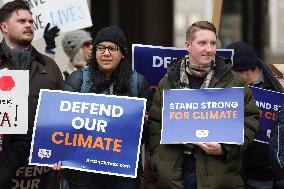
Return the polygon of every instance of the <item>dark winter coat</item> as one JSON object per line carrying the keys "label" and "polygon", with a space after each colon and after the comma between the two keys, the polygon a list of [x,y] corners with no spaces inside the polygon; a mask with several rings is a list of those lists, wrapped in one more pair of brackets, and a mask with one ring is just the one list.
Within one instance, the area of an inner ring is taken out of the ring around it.
{"label": "dark winter coat", "polygon": [[[41,54],[33,47],[32,52],[33,59],[29,71],[29,85],[28,108],[28,133],[21,135],[3,135],[2,151],[0,151],[0,187],[1,189],[8,186],[11,179],[14,175],[16,170],[23,164],[25,163],[29,155],[30,151],[31,141],[35,116],[39,95],[40,89],[62,90],[63,84],[63,80],[62,75],[58,67],[54,61],[50,58],[46,56]],[[6,68],[11,70],[16,69],[11,59],[4,54],[0,43],[0,69]]]}
{"label": "dark winter coat", "polygon": [[[222,144],[223,155],[219,156],[207,155],[202,149],[195,147],[197,186],[198,189],[220,189],[224,188],[229,189],[234,188],[244,188],[244,184],[240,175],[242,162],[241,153],[251,144],[258,129],[258,118],[259,112],[254,102],[252,93],[241,78],[237,74],[230,72],[230,66],[220,59],[216,57],[216,62],[215,73],[210,83],[209,88],[219,88],[244,87],[244,104],[245,108],[244,119],[244,145]],[[183,189],[181,178],[182,170],[182,160],[184,148],[183,144],[168,145],[160,144],[161,133],[162,107],[162,91],[166,89],[176,89],[180,88],[180,84],[179,80],[180,76],[180,60],[174,61],[168,66],[167,75],[161,79],[152,103],[152,106],[149,113],[150,118],[150,138],[151,160],[152,168],[158,171],[159,179],[158,188],[163,189]]]}
{"label": "dark winter coat", "polygon": [[[268,143],[266,143],[258,141],[253,141],[252,145],[245,151],[244,156],[244,178],[247,179],[262,181],[272,181],[273,179],[273,174],[271,169],[270,166],[268,155]],[[260,60],[260,66],[259,66],[262,71],[263,77],[263,83],[260,85],[256,85],[256,87],[262,88],[279,92],[283,92],[283,90],[280,85],[277,81],[274,76],[269,69],[268,65],[264,62]]]}

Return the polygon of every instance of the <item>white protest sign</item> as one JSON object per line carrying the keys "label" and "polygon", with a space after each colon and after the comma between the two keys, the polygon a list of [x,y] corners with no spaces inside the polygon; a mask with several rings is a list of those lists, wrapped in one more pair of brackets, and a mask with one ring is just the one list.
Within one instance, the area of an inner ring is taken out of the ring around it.
{"label": "white protest sign", "polygon": [[[92,22],[88,6],[87,0],[61,0],[57,1],[51,0],[28,0],[31,7],[31,11],[33,14],[34,25],[35,29],[34,40],[44,37],[43,36],[44,29],[48,22],[51,24],[50,28],[56,25],[60,28],[60,33],[84,28],[92,26]],[[4,4],[10,1],[12,0],[4,0]]]}
{"label": "white protest sign", "polygon": [[26,134],[28,129],[28,105],[29,83],[29,71],[19,70],[0,70],[0,134]]}

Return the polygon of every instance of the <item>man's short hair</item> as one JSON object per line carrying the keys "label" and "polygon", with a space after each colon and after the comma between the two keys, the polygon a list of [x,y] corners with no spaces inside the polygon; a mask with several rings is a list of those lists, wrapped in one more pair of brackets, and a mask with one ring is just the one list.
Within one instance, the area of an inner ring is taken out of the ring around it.
{"label": "man's short hair", "polygon": [[215,26],[211,23],[207,21],[197,21],[187,28],[186,35],[186,39],[187,41],[191,41],[194,40],[195,36],[195,32],[199,31],[200,30],[208,30],[213,31],[217,38],[217,34]]}
{"label": "man's short hair", "polygon": [[31,10],[30,9],[30,5],[27,1],[23,0],[13,0],[15,1],[8,2],[5,4],[4,4],[0,10],[0,22],[3,22],[10,18],[13,12],[15,11],[22,10],[26,10],[30,12],[32,14]]}

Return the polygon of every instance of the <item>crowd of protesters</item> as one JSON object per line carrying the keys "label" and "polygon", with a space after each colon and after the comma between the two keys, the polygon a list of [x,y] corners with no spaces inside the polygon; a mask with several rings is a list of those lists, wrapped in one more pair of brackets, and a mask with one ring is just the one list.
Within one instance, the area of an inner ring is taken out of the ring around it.
{"label": "crowd of protesters", "polygon": [[[61,72],[54,60],[47,55],[55,56],[55,39],[59,33],[60,29],[56,27],[50,28],[49,24],[45,27],[44,38],[46,43],[45,56],[31,45],[35,31],[30,7],[27,1],[15,0],[3,5],[0,11],[0,28],[4,38],[0,44],[0,69],[19,70],[30,70],[29,76],[28,121],[29,125],[27,134],[16,135],[0,134],[0,189],[12,189],[12,179],[20,166],[25,166],[30,152],[33,128],[40,89],[61,90],[76,92],[82,92],[83,80],[83,72],[87,69],[90,75],[91,84],[86,92],[108,95],[127,96],[148,99],[144,128],[143,139],[147,145],[150,155],[150,171],[156,179],[155,188],[162,189],[220,189],[224,188],[275,189],[284,188],[284,179],[276,177],[270,167],[267,155],[267,144],[253,141],[259,129],[259,111],[254,101],[254,97],[248,85],[274,90],[273,87],[263,69],[264,62],[258,58],[253,48],[244,42],[234,42],[225,48],[234,49],[233,63],[216,54],[217,34],[215,26],[207,21],[198,21],[189,26],[186,30],[185,47],[189,53],[183,57],[174,60],[168,65],[166,74],[160,81],[154,96],[150,91],[148,83],[144,76],[132,69],[132,65],[127,58],[128,52],[126,36],[118,26],[110,26],[102,28],[93,39],[89,33],[83,30],[72,31],[65,34],[61,44],[65,53],[69,58],[68,69]],[[233,88],[231,87],[244,87],[244,141],[243,145],[217,143],[160,144],[162,123],[163,95],[163,90],[176,89]],[[53,166],[53,184],[49,188],[76,189],[129,189],[148,188],[147,183],[142,178],[150,178],[144,175],[140,160],[137,178],[129,178],[97,173],[93,173],[61,168],[62,164],[60,159]],[[134,74],[136,78],[137,93],[132,91],[132,78]]]}

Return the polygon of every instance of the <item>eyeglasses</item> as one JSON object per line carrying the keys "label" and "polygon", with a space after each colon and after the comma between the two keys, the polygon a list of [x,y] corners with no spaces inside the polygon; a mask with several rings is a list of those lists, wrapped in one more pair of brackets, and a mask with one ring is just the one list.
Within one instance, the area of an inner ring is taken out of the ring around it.
{"label": "eyeglasses", "polygon": [[107,48],[108,50],[111,54],[114,54],[118,52],[119,48],[119,47],[115,45],[107,46],[101,45],[97,45],[96,48],[97,52],[101,54],[103,54],[106,50]]}

